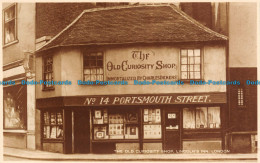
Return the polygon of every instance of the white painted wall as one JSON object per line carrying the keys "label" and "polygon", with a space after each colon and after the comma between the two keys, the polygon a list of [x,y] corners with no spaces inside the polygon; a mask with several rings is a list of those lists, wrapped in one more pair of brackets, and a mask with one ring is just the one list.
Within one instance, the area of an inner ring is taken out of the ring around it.
{"label": "white painted wall", "polygon": [[229,66],[232,67],[257,67],[257,3],[250,2],[246,2],[242,3],[235,2],[233,3],[228,3],[230,4],[229,9],[229,58],[230,58],[229,62]]}
{"label": "white painted wall", "polygon": [[[132,85],[132,84],[121,86],[114,86],[110,85],[104,86],[77,85],[77,80],[83,80],[83,55],[79,48],[64,48],[55,54],[54,61],[55,65],[54,67],[55,79],[64,81],[68,80],[72,82],[72,85],[66,86],[55,86],[55,91],[41,91],[37,85],[37,98],[41,98],[59,96],[99,95],[120,94],[149,94],[172,93],[186,93],[209,92],[226,92],[226,85],[189,85],[188,83],[182,86],[178,85]],[[131,51],[134,49],[145,51],[153,51],[156,57],[152,57],[145,63],[153,63],[159,59],[166,63],[175,63],[177,66],[177,70],[171,69],[166,69],[162,71],[154,70],[153,71],[149,70],[145,71],[144,70],[126,71],[123,75],[123,71],[119,71],[112,74],[120,76],[133,75],[170,75],[177,74],[179,77],[179,54],[180,48],[171,46],[131,46],[127,47],[114,47],[101,49],[105,55],[105,66],[108,61],[116,63],[121,63],[122,60],[127,60],[132,63],[136,62],[131,57]],[[204,79],[209,80],[217,81],[221,80],[226,81],[226,68],[225,47],[220,45],[210,46],[208,45],[203,48],[204,61],[203,65]],[[41,79],[41,57],[37,57],[37,80]],[[106,74],[112,73],[105,70]],[[138,61],[144,63],[146,61]]]}

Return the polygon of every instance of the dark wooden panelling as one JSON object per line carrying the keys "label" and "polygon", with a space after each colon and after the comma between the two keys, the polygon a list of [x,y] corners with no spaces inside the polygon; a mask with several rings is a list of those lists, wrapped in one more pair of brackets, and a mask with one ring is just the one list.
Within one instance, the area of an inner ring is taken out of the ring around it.
{"label": "dark wooden panelling", "polygon": [[241,86],[244,88],[245,102],[245,106],[241,106],[243,107],[237,105],[237,90],[239,86],[228,86],[229,94],[230,94],[229,99],[230,114],[229,117],[229,129],[232,131],[256,131],[257,129],[257,86],[255,85],[247,85],[246,82],[247,80],[256,81],[257,79],[257,68],[230,68],[230,79],[228,80],[237,80],[241,82]]}

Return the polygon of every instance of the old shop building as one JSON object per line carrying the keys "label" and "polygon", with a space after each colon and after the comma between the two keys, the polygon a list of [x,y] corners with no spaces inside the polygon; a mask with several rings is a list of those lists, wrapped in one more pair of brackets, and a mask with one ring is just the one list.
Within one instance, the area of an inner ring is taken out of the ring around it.
{"label": "old shop building", "polygon": [[[225,134],[227,109],[226,85],[189,85],[189,80],[201,80],[226,81],[226,45],[227,37],[217,33],[202,25],[174,6],[168,5],[141,5],[139,6],[131,6],[94,9],[85,10],[68,26],[37,51],[36,56],[36,80],[55,81],[71,81],[73,85],[36,85],[36,106],[40,113],[40,122],[36,127],[41,129],[38,133],[41,137],[41,141],[36,143],[44,150],[65,153],[122,153],[132,151],[136,153],[151,151],[155,153],[167,152],[174,153],[179,150],[204,150],[210,151],[225,149]],[[184,85],[134,85],[134,79],[139,80],[154,79],[160,81],[184,81]],[[108,80],[127,81],[128,85],[79,85],[78,80],[85,81]]]}

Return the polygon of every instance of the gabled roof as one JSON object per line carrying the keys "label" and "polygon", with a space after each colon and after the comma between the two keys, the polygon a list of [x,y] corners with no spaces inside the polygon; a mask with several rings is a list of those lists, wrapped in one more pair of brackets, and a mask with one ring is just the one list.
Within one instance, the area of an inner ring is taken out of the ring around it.
{"label": "gabled roof", "polygon": [[57,47],[81,45],[99,45],[116,44],[139,43],[154,43],[173,42],[216,41],[220,41],[227,40],[227,37],[216,32],[204,26],[183,12],[173,5],[142,5],[138,6],[126,6],[107,8],[100,8],[84,10],[74,21],[37,51],[41,51]]}

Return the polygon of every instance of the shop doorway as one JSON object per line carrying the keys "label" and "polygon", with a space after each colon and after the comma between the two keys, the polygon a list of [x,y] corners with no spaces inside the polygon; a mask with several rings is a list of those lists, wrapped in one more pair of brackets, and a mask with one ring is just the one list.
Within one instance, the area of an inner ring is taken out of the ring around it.
{"label": "shop doorway", "polygon": [[180,133],[180,115],[179,111],[167,110],[165,110],[165,129],[164,127],[165,135],[165,139],[164,150],[166,150],[170,153],[176,153],[177,150],[180,150],[181,146]]}
{"label": "shop doorway", "polygon": [[90,151],[90,125],[89,120],[90,122],[89,115],[89,110],[85,109],[75,109],[74,112],[74,153],[89,153]]}

